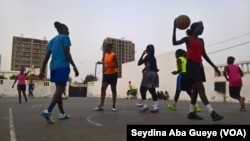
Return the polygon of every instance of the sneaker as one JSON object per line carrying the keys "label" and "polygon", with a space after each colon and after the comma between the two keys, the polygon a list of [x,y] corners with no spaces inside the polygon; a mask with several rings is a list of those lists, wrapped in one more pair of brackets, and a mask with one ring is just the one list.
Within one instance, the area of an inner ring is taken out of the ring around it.
{"label": "sneaker", "polygon": [[149,111],[151,112],[149,113],[153,113],[158,114],[159,113],[159,109],[153,109]]}
{"label": "sneaker", "polygon": [[188,115],[188,119],[195,120],[203,120],[203,118],[197,115],[196,112],[190,112]]}
{"label": "sneaker", "polygon": [[149,111],[149,108],[147,107],[143,107],[138,111],[141,113],[143,113]]}
{"label": "sneaker", "polygon": [[242,112],[246,112],[246,109],[244,108],[240,108],[241,113]]}
{"label": "sneaker", "polygon": [[103,105],[100,105],[97,107],[93,109],[96,110],[100,111],[104,110]]}
{"label": "sneaker", "polygon": [[141,102],[135,104],[138,106],[141,107],[143,106]]}
{"label": "sneaker", "polygon": [[223,119],[223,116],[221,116],[214,111],[210,114],[210,115],[213,121],[218,121]]}
{"label": "sneaker", "polygon": [[177,109],[175,104],[169,104],[167,105],[170,110],[175,111],[177,110],[175,109]]}
{"label": "sneaker", "polygon": [[195,106],[195,112],[200,112],[201,110],[199,106]]}
{"label": "sneaker", "polygon": [[53,124],[54,123],[54,119],[53,121],[50,111],[49,113],[48,110],[44,110],[41,114],[42,117],[46,119],[46,120],[49,124]]}
{"label": "sneaker", "polygon": [[59,120],[69,119],[70,117],[68,114],[64,113],[65,114],[60,113],[58,117]]}
{"label": "sneaker", "polygon": [[117,111],[117,110],[113,104],[112,109],[112,111]]}

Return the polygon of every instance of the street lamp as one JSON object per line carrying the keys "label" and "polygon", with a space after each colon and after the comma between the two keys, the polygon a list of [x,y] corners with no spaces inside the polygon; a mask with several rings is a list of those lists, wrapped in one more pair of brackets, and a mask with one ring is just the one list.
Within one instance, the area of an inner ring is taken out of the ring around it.
{"label": "street lamp", "polygon": [[97,66],[97,63],[95,63],[95,75],[94,75],[96,79]]}

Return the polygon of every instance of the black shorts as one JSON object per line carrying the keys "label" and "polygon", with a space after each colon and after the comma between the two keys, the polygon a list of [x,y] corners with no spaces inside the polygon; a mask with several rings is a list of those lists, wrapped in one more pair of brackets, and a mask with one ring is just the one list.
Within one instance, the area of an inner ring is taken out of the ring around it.
{"label": "black shorts", "polygon": [[17,85],[17,90],[20,91],[26,91],[26,85]]}
{"label": "black shorts", "polygon": [[116,85],[117,84],[118,74],[119,73],[116,73],[112,74],[103,74],[103,77],[102,82],[105,83],[113,85]]}
{"label": "black shorts", "polygon": [[240,98],[241,86],[237,87],[229,87],[229,93],[232,98],[239,99]]}
{"label": "black shorts", "polygon": [[192,83],[199,81],[204,82],[206,81],[205,75],[204,68],[202,63],[196,63],[190,60],[187,60],[187,64],[186,68],[188,80]]}

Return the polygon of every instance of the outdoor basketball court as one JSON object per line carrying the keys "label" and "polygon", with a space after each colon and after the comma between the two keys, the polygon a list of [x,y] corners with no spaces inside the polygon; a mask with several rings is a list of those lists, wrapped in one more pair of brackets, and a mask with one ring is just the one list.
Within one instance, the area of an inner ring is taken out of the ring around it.
{"label": "outdoor basketball court", "polygon": [[[49,124],[39,115],[48,105],[51,99],[50,97],[29,99],[28,103],[18,104],[18,98],[6,98],[0,97],[0,141],[127,141],[127,124],[140,125],[188,125],[227,125],[231,124],[250,125],[250,112],[239,112],[239,103],[211,103],[218,113],[224,116],[224,120],[215,122],[211,120],[210,116],[204,106],[200,102],[199,104],[202,110],[199,115],[205,119],[201,121],[187,120],[187,114],[189,110],[189,102],[181,101],[178,104],[177,111],[169,111],[166,106],[167,103],[171,103],[173,101],[159,101],[160,107],[160,114],[142,113],[138,113],[139,107],[135,105],[140,100],[132,99],[118,99],[116,106],[118,110],[117,112],[112,112],[111,107],[111,99],[107,97],[104,107],[105,110],[101,112],[94,111],[93,108],[99,105],[100,98],[76,97],[69,97],[69,99],[64,101],[64,106],[65,110],[71,117],[70,119],[61,121],[57,120],[58,114],[58,109],[56,106],[52,113],[55,123],[56,124]],[[246,104],[246,110],[250,109],[250,104]]]}

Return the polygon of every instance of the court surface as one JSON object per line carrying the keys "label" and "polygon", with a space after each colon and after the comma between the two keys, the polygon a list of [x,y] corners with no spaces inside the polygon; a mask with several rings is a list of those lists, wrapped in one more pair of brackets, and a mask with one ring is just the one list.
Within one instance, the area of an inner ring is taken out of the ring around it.
{"label": "court surface", "polygon": [[[213,108],[220,114],[224,116],[223,120],[215,122],[211,120],[210,116],[204,106],[200,102],[199,104],[202,110],[199,115],[205,119],[201,121],[188,120],[187,115],[189,111],[189,102],[185,101],[179,101],[177,111],[172,111],[168,110],[166,104],[173,102],[171,101],[159,101],[160,109],[160,114],[142,113],[138,113],[139,107],[135,104],[140,101],[137,99],[117,99],[117,112],[112,112],[111,107],[112,103],[110,98],[105,99],[104,111],[100,112],[94,111],[93,107],[99,106],[100,98],[76,97],[69,97],[69,99],[64,101],[64,109],[71,117],[67,120],[59,120],[57,119],[59,112],[57,107],[54,108],[52,115],[55,121],[55,124],[48,124],[39,114],[47,107],[51,100],[51,97],[29,99],[28,103],[18,104],[18,98],[14,97],[10,98],[0,97],[0,141],[126,141],[127,132],[126,128],[128,124],[140,124],[147,125],[151,124],[170,125],[217,125],[226,125],[233,124],[250,125],[250,111],[243,112],[239,112],[239,103],[212,103]],[[246,104],[246,110],[250,109],[250,104]],[[150,99],[147,104],[153,104]]]}

